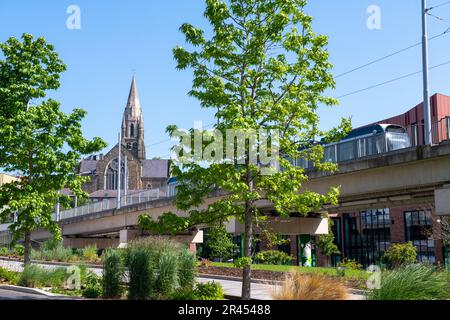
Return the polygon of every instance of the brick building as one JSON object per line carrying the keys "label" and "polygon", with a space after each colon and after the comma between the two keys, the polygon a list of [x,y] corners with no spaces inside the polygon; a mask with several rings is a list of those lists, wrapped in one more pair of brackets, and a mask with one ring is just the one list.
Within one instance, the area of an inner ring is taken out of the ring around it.
{"label": "brick building", "polygon": [[[434,203],[418,203],[410,202],[397,207],[387,207],[373,208],[351,212],[337,212],[329,211],[330,217],[333,221],[333,232],[335,236],[335,242],[341,253],[328,258],[322,255],[315,245],[315,237],[308,235],[279,235],[283,238],[290,241],[277,247],[269,247],[264,242],[256,245],[255,251],[274,249],[286,252],[292,256],[294,264],[301,264],[303,258],[302,251],[307,243],[312,243],[313,259],[313,266],[324,266],[329,265],[336,266],[338,262],[344,258],[355,259],[365,266],[375,263],[379,263],[385,251],[394,243],[412,242],[417,247],[418,260],[435,264],[443,264],[445,259],[445,250],[442,239],[439,218],[433,214]],[[433,144],[446,143],[450,138],[450,97],[440,94],[436,94],[431,97],[432,132]],[[423,145],[424,137],[423,104],[421,103],[407,112],[372,124],[390,124],[403,126],[408,134],[412,147]],[[371,125],[354,130],[360,132]],[[338,163],[342,162],[336,154],[334,156]],[[238,236],[235,242],[240,243],[242,237]],[[371,154],[365,149],[365,156]]]}
{"label": "brick building", "polygon": [[[334,222],[333,231],[335,235],[335,241],[341,251],[341,255],[334,255],[330,261],[334,265],[344,257],[357,260],[365,266],[378,262],[390,245],[396,243],[412,242],[417,249],[418,259],[423,262],[428,262],[441,265],[444,261],[444,248],[440,233],[439,218],[433,214],[433,205],[429,203],[415,204],[396,207],[370,209],[357,212],[335,213],[330,214]],[[433,144],[437,144],[450,139],[450,97],[440,94],[436,94],[431,97],[431,107]],[[397,124],[405,127],[409,135],[412,146],[423,145],[424,141],[424,125],[423,102],[405,113],[375,123],[380,124]],[[318,252],[317,255],[318,265],[326,265],[329,261]]]}

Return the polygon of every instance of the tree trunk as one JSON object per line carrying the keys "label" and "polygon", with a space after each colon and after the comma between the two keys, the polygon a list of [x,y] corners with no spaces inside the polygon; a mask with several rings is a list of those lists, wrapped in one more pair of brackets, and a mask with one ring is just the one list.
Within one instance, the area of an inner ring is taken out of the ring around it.
{"label": "tree trunk", "polygon": [[31,232],[27,232],[25,233],[24,244],[24,264],[27,265],[31,263]]}
{"label": "tree trunk", "polygon": [[[253,227],[252,223],[253,223],[251,207],[247,202],[246,206],[245,219],[244,247],[244,257],[249,258],[251,257],[252,249]],[[243,271],[242,292],[242,300],[251,300],[251,265],[249,265],[244,267]]]}

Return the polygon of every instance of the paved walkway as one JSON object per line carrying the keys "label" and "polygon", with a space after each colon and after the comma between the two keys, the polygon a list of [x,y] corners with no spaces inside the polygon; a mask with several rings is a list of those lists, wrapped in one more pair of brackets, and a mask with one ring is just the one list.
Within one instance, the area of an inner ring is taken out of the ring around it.
{"label": "paved walkway", "polygon": [[[222,286],[226,295],[237,297],[241,296],[242,285],[242,281],[233,280],[215,279],[198,277],[198,281],[202,283],[212,281],[220,283]],[[255,283],[251,283],[251,295],[252,299],[261,300],[273,300],[272,294],[276,289],[276,285],[269,284]],[[21,272],[23,270],[23,266],[22,262],[16,261],[8,261],[0,259],[0,267],[3,267],[13,271]],[[364,300],[364,297],[362,295],[354,294],[348,294],[348,300]],[[48,269],[52,269],[65,266],[57,265],[41,264],[37,264],[37,265]],[[102,275],[102,267],[96,268],[90,268],[88,269],[98,275]]]}

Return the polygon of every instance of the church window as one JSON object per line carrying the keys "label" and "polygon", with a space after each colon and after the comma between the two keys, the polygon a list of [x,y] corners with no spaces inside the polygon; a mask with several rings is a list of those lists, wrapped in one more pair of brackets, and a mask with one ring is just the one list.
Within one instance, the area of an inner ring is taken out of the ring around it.
{"label": "church window", "polygon": [[131,124],[130,127],[130,137],[134,137],[134,124]]}
{"label": "church window", "polygon": [[138,145],[136,141],[134,144],[133,142],[133,149],[136,150],[138,149]]}
{"label": "church window", "polygon": [[[117,190],[118,186],[118,160],[117,158],[113,160],[112,160],[108,166],[106,172],[106,190]],[[124,171],[125,167],[124,162],[122,162],[121,175],[121,186],[123,189],[124,183]]]}
{"label": "church window", "polygon": [[132,145],[129,141],[127,144],[127,149],[130,150],[131,150],[132,146]]}

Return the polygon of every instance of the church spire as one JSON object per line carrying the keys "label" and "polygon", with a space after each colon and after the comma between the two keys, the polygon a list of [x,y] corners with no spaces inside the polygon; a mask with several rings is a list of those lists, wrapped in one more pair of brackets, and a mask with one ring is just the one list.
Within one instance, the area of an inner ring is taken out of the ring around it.
{"label": "church spire", "polygon": [[144,126],[143,115],[139,99],[138,94],[135,76],[133,76],[126,107],[124,111],[122,126],[122,143],[134,156],[140,160],[146,159],[146,155],[144,139]]}
{"label": "church spire", "polygon": [[128,111],[131,115],[135,117],[139,117],[140,116],[142,112],[138,95],[135,76],[133,75],[130,91],[125,112],[127,112]]}

